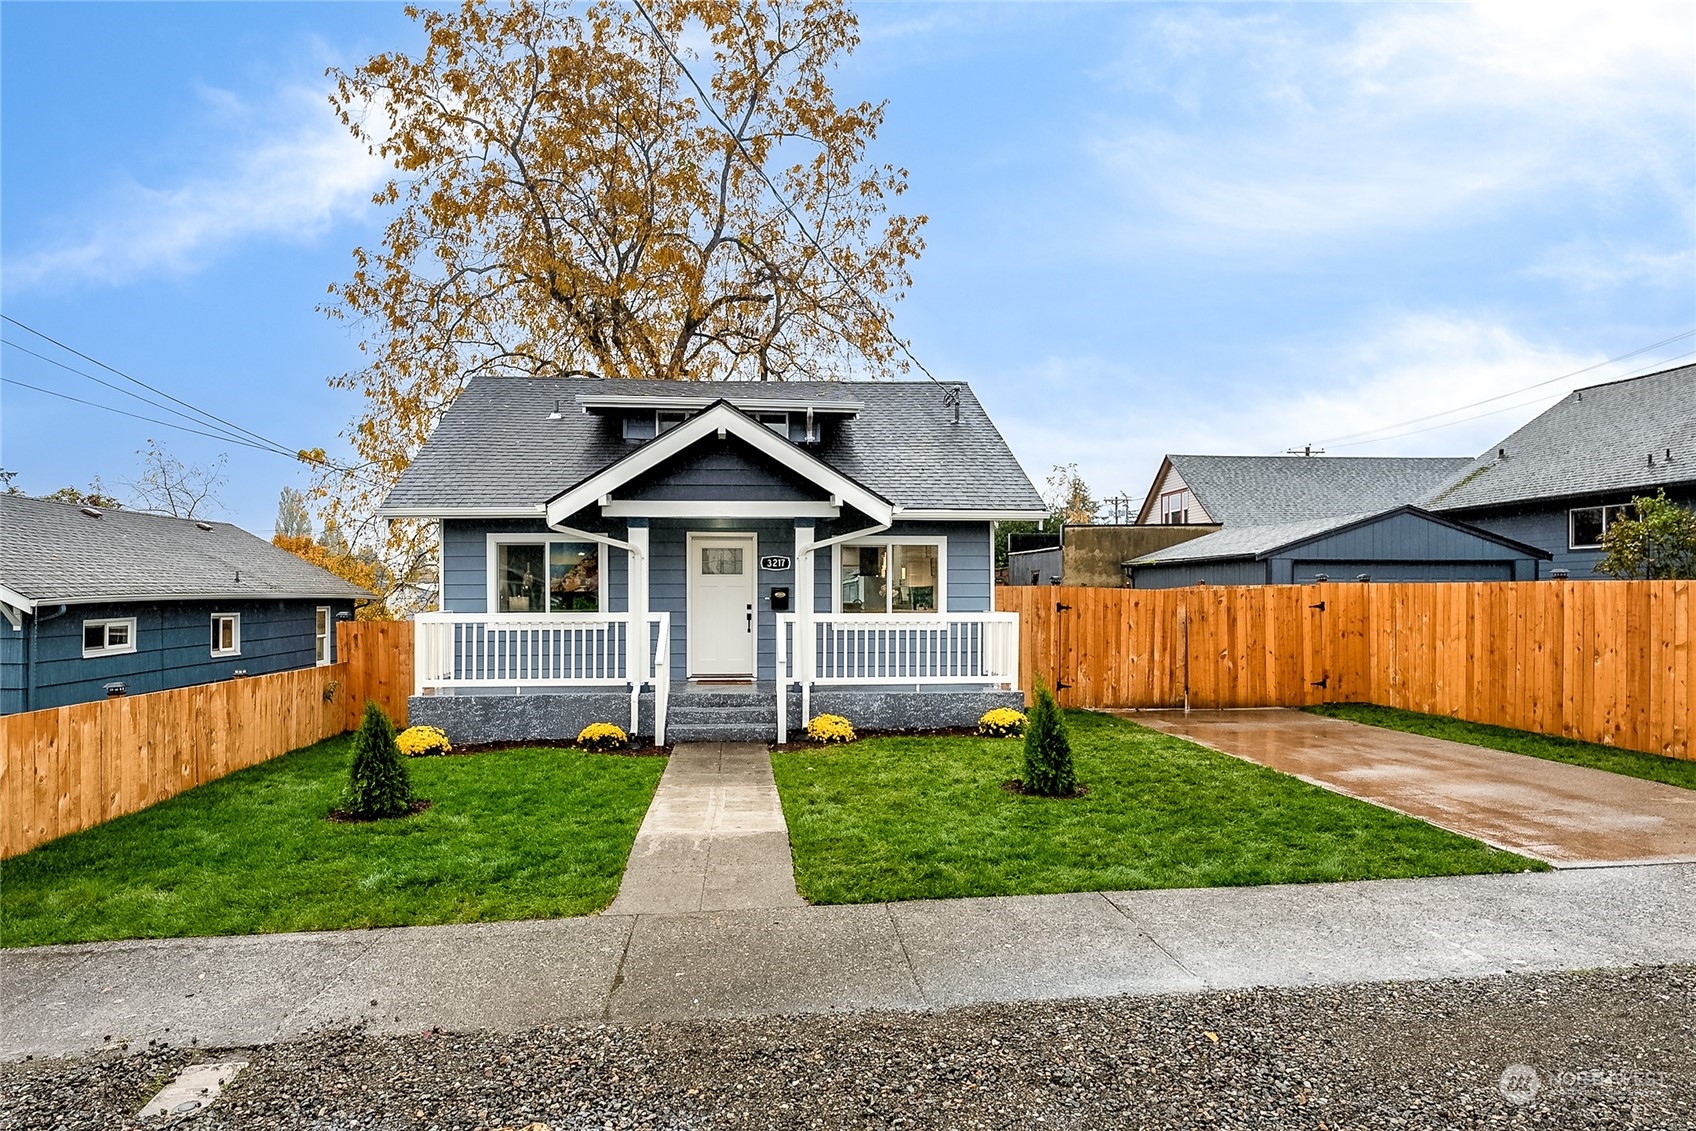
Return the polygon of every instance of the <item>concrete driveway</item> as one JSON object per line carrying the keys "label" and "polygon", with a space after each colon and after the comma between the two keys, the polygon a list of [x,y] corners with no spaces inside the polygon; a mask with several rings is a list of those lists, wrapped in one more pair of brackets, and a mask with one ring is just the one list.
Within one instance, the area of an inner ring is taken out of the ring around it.
{"label": "concrete driveway", "polygon": [[1696,861],[1696,791],[1582,767],[1283,709],[1250,710],[1114,712],[1147,726],[1286,773],[1337,792],[1413,816],[1444,828],[1563,868]]}

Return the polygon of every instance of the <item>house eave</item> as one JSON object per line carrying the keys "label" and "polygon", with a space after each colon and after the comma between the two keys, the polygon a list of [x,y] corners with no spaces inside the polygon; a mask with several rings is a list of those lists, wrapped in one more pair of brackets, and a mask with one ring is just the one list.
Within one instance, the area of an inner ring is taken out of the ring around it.
{"label": "house eave", "polygon": [[[53,595],[36,598],[33,603],[34,607],[59,605],[121,604],[155,602],[265,600],[326,600],[367,601],[376,599],[376,594],[363,591],[343,592],[243,589],[139,594],[127,593],[108,593]],[[7,604],[15,603],[0,595]]]}
{"label": "house eave", "polygon": [[546,509],[545,505],[537,504],[529,507],[501,506],[464,506],[420,505],[381,507],[376,511],[377,517],[388,519],[495,519],[516,518],[529,519],[544,516]]}
{"label": "house eave", "polygon": [[1040,509],[988,508],[897,508],[896,519],[903,521],[969,521],[973,522],[1036,521],[1048,517],[1048,511]]}

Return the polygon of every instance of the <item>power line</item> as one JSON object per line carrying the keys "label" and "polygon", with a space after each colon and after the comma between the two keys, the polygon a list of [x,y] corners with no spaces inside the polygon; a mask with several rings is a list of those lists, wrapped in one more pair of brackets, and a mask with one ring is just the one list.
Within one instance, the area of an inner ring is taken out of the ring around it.
{"label": "power line", "polygon": [[[70,365],[30,349],[10,340],[0,338],[0,343],[51,365],[89,380],[191,423],[206,426],[206,421],[153,400]],[[224,438],[236,443],[257,447],[252,441],[232,432],[221,430],[215,438]],[[269,449],[294,458],[297,454],[278,447]],[[205,436],[212,433],[197,433]]]}
{"label": "power line", "polygon": [[656,39],[693,88],[713,118],[733,142],[738,152],[747,162],[809,243],[853,296],[861,303],[903,355],[935,384],[942,384],[919,360],[905,343],[879,314],[877,306],[870,302],[832,258],[763,168],[748,151],[742,139],[728,123],[704,89],[668,41],[641,0],[631,0],[653,32]]}
{"label": "power line", "polygon": [[167,399],[216,424],[243,434],[292,456],[297,453],[288,450],[286,446],[154,387],[146,382],[80,351],[10,316],[0,315],[6,321],[43,340],[96,366]]}
{"label": "power line", "polygon": [[[1441,429],[1522,408],[1529,407],[1547,399],[1550,394],[1544,394],[1529,401],[1517,403],[1470,416],[1425,427],[1373,438],[1348,442],[1334,445],[1338,447],[1347,447],[1367,445]],[[1654,367],[1662,365],[1670,361],[1676,361],[1686,357],[1696,355],[1696,349],[1651,363],[1647,366],[1639,366],[1638,370],[1622,375],[1619,379],[1623,380],[1649,372],[1653,371]],[[1531,386],[1517,392],[1523,392],[1536,386]],[[1477,404],[1490,403],[1484,401]],[[1563,396],[1567,394],[1559,394]]]}
{"label": "power line", "polygon": [[226,434],[213,433],[192,428],[91,401],[8,377],[0,377],[0,382],[127,417],[210,438],[241,444],[256,450],[279,454],[278,450],[245,440],[234,439]]}
{"label": "power line", "polygon": [[[1578,376],[1696,335],[1696,330],[1689,330],[1663,340],[1566,374],[1543,380],[1477,401],[1428,415],[1318,441],[1315,444],[1336,443],[1416,424],[1461,412]],[[1356,446],[1349,444],[1342,444],[1339,446]]]}

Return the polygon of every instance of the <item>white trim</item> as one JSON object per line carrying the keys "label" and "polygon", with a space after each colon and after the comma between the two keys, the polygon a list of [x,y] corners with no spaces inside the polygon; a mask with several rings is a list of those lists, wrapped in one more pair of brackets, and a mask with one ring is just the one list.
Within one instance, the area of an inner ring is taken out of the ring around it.
{"label": "white trim", "polygon": [[[241,616],[240,612],[226,613],[213,612],[210,619],[210,655],[214,658],[240,657],[242,651],[241,634]],[[220,623],[226,620],[231,622],[231,634],[232,645],[228,648],[219,648],[218,643],[220,636]]]}
{"label": "white trim", "polygon": [[446,582],[445,521],[439,517],[435,520],[438,533],[436,552],[437,578],[436,599],[436,612],[446,612]]}
{"label": "white trim", "polygon": [[0,584],[0,601],[23,612],[29,613],[34,611],[36,602],[5,586]]}
{"label": "white trim", "polygon": [[[758,566],[759,548],[757,531],[686,531],[685,583],[686,678],[737,678],[745,675],[749,678],[757,678],[759,661],[759,570]],[[750,653],[750,670],[746,673],[697,673],[694,648],[699,635],[694,630],[694,619],[699,607],[695,596],[697,555],[695,549],[699,541],[739,541],[752,549],[746,559],[751,604],[754,616]]]}
{"label": "white trim", "polygon": [[560,524],[575,513],[602,500],[610,492],[712,434],[733,435],[878,521],[890,521],[894,506],[738,410],[721,403],[660,436],[547,503],[546,514],[549,525]]}
{"label": "white trim", "polygon": [[936,609],[927,611],[892,612],[886,607],[892,604],[893,588],[883,614],[856,614],[852,615],[925,616],[947,613],[948,538],[944,536],[899,535],[891,533],[852,539],[832,545],[831,612],[836,615],[843,614],[841,595],[841,557],[844,549],[865,546],[925,545],[938,547]]}
{"label": "white trim", "polygon": [[475,506],[443,507],[438,504],[419,506],[380,507],[376,512],[377,517],[390,519],[413,518],[431,519],[534,518],[546,511],[542,504],[527,507],[501,506]]}
{"label": "white trim", "polygon": [[[333,606],[316,606],[314,612],[315,666],[326,666],[334,663],[335,623]],[[324,617],[324,632],[319,634],[317,624],[317,616],[321,613]],[[317,643],[321,639],[325,642],[322,656],[317,656]]]}
{"label": "white trim", "polygon": [[989,524],[989,549],[988,560],[989,582],[989,611],[996,612],[996,543],[998,532],[998,524],[992,520]]}
{"label": "white trim", "polygon": [[324,600],[353,601],[371,601],[376,599],[374,594],[361,590],[350,593],[332,593],[244,589],[196,592],[166,592],[143,594],[79,594],[39,598],[31,602],[32,610],[52,605],[76,606],[100,604],[123,604],[143,602],[184,602],[195,601],[212,602],[266,600],[319,601]]}
{"label": "white trim", "polygon": [[826,502],[716,501],[670,501],[610,500],[602,505],[602,513],[607,517],[695,518],[766,518],[789,519],[798,517],[835,518],[840,515],[840,506]]}
{"label": "white trim", "polygon": [[[80,627],[83,641],[82,658],[86,659],[117,655],[134,654],[137,650],[137,617],[125,618],[94,618],[82,620]],[[86,633],[89,626],[100,626],[106,629],[102,636],[103,642],[110,642],[110,628],[115,625],[127,625],[127,644],[113,647],[108,643],[103,643],[102,647],[90,651],[86,644]]]}
{"label": "white trim", "polygon": [[1042,510],[994,509],[897,508],[899,519],[903,521],[987,521],[991,522],[1012,521],[1033,521],[1046,518],[1049,512]]}
{"label": "white trim", "polygon": [[[485,602],[487,616],[562,616],[583,615],[579,612],[554,613],[548,610],[533,611],[522,613],[503,613],[498,610],[497,591],[497,545],[544,545],[544,551],[544,592],[548,592],[548,580],[546,573],[549,566],[546,544],[553,543],[587,542],[604,546],[600,537],[580,537],[584,532],[557,530],[544,533],[486,533],[485,564]],[[600,554],[597,566],[598,604],[597,614],[608,612],[609,562],[605,554]]]}

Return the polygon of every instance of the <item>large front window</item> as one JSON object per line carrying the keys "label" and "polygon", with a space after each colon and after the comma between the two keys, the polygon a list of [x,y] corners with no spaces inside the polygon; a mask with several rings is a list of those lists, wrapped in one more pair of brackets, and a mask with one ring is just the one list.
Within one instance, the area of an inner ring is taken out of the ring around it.
{"label": "large front window", "polygon": [[554,541],[497,544],[495,559],[495,611],[501,613],[578,612],[598,612],[601,608],[598,546],[594,543]]}
{"label": "large front window", "polygon": [[887,543],[845,545],[841,551],[839,587],[840,611],[848,613],[926,613],[939,611],[941,595],[942,548],[938,543]]}

